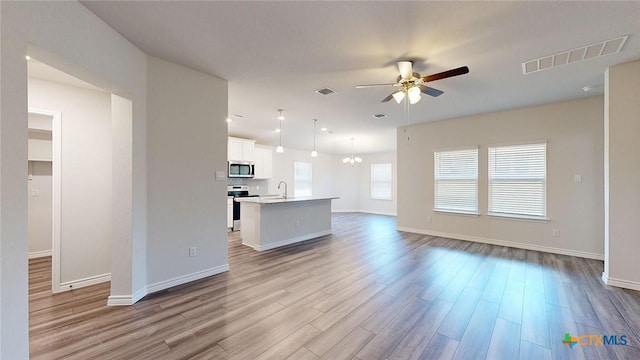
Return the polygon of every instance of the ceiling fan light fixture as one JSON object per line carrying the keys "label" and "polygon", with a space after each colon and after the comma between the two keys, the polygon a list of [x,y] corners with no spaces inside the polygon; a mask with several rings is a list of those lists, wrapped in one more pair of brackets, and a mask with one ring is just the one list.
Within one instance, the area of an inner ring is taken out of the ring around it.
{"label": "ceiling fan light fixture", "polygon": [[317,151],[315,150],[314,149],[311,153],[311,157],[317,157],[318,155]]}
{"label": "ceiling fan light fixture", "polygon": [[399,104],[403,100],[405,96],[404,91],[400,90],[392,94],[395,101]]}
{"label": "ceiling fan light fixture", "polygon": [[416,86],[412,87],[408,90],[408,97],[410,104],[415,104],[420,101],[421,97],[420,90],[420,88]]}

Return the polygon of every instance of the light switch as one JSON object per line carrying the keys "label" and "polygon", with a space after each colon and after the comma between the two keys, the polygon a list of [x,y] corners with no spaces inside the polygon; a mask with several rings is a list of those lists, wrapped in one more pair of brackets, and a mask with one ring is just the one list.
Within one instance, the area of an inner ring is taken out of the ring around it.
{"label": "light switch", "polygon": [[215,174],[215,180],[218,181],[222,181],[226,180],[226,172],[224,171],[216,171]]}
{"label": "light switch", "polygon": [[37,189],[32,189],[32,197],[39,197],[39,190]]}
{"label": "light switch", "polygon": [[574,177],[574,182],[576,183],[580,183],[582,182],[582,178],[581,174],[575,174]]}

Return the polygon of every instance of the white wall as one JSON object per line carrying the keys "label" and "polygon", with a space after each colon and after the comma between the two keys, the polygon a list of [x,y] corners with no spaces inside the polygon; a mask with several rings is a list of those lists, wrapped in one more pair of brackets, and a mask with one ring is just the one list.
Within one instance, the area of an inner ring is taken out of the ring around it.
{"label": "white wall", "polygon": [[318,153],[317,157],[311,157],[309,151],[286,148],[283,153],[276,153],[274,147],[273,150],[273,178],[268,180],[268,194],[282,194],[283,188],[277,189],[279,181],[286,181],[288,188],[288,196],[293,197],[294,193],[294,181],[293,177],[294,171],[294,162],[306,162],[312,164],[312,190],[313,196],[330,196],[334,195],[333,189],[332,156],[324,153]]}
{"label": "white wall", "polygon": [[[148,97],[148,174],[149,178],[148,191],[148,272],[149,290],[154,291],[227,270],[226,197],[226,181],[215,181],[215,171],[225,171],[227,158],[227,82],[217,78],[149,56]],[[197,257],[189,257],[189,247],[197,247]]]}
{"label": "white wall", "polygon": [[637,218],[640,213],[640,191],[638,191],[640,180],[640,143],[637,138],[640,133],[640,123],[638,119],[640,112],[640,104],[637,99],[637,95],[640,91],[640,61],[609,67],[605,76],[605,230],[605,269],[603,278],[607,284],[611,285],[640,290],[640,273],[638,269],[638,260],[640,256],[640,223]]}
{"label": "white wall", "polygon": [[32,108],[52,110],[61,112],[61,137],[62,141],[61,178],[62,197],[60,220],[60,284],[78,282],[84,279],[98,277],[108,275],[111,271],[112,207],[112,173],[111,98],[109,93],[54,83],[29,77],[28,107]]}
{"label": "white wall", "polygon": [[[412,231],[472,240],[491,242],[513,246],[598,258],[603,258],[603,236],[604,218],[603,207],[603,97],[593,97],[584,99],[466,117],[408,127],[409,141],[402,131],[398,131],[398,228]],[[547,141],[547,210],[550,221],[531,221],[500,218],[487,216],[487,146],[532,141]],[[462,147],[479,146],[479,217],[437,213],[433,211],[433,152],[437,149]],[[574,174],[582,174],[582,183],[574,183]],[[558,229],[560,236],[552,237],[552,229]],[[430,224],[427,217],[433,218]]]}
{"label": "white wall", "polygon": [[129,232],[132,236],[126,239],[113,239],[122,259],[129,259],[132,268],[122,272],[112,269],[112,294],[131,294],[139,276],[144,276],[145,254],[132,254],[132,248],[139,249],[139,243],[144,244],[146,236],[146,134],[146,55],[77,2],[1,2],[0,6],[0,244],[0,359],[28,359],[27,216],[27,187],[24,183],[27,176],[27,133],[25,125],[27,121],[27,70],[24,56],[28,53],[37,59],[100,87],[116,93],[133,101],[133,152],[129,151],[129,156],[133,158],[132,174],[133,196],[129,201],[130,207],[126,210],[133,219]]}
{"label": "white wall", "polygon": [[[397,215],[397,169],[396,152],[387,152],[389,153],[358,154],[363,160],[361,164],[352,167],[343,163],[342,159],[349,155],[333,156],[334,188],[334,194],[341,198],[333,201],[333,211],[340,212],[361,212],[391,215]],[[371,164],[392,163],[392,191],[391,200],[385,200],[371,199],[370,193],[371,187]]]}

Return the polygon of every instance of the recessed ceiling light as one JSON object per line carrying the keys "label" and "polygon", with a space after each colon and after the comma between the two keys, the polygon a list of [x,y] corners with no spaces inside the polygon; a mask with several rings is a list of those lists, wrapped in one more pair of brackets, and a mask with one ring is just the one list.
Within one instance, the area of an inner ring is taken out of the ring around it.
{"label": "recessed ceiling light", "polygon": [[31,57],[27,55],[25,57],[26,60],[31,60]]}
{"label": "recessed ceiling light", "polygon": [[387,118],[388,116],[388,115],[382,113],[371,115],[375,118],[379,119],[383,118]]}
{"label": "recessed ceiling light", "polygon": [[238,118],[241,118],[245,116],[238,114],[233,115]]}
{"label": "recessed ceiling light", "polygon": [[322,131],[324,132],[328,130],[326,127],[322,127],[321,130]]}

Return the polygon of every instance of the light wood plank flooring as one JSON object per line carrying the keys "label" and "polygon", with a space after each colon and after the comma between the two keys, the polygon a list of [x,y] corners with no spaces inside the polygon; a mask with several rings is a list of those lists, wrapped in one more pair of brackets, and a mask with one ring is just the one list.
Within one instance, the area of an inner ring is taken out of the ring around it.
{"label": "light wood plank flooring", "polygon": [[[79,289],[52,296],[50,292],[50,259],[30,260],[30,353],[34,359],[446,359],[640,359],[640,293],[605,286],[600,279],[603,263],[599,261],[399,232],[393,217],[359,214],[335,214],[333,218],[334,234],[299,244],[260,253],[241,245],[238,233],[229,233],[229,272],[151,295],[132,307],[107,307],[108,283]],[[628,346],[568,346],[561,344],[565,334],[627,335]]]}

